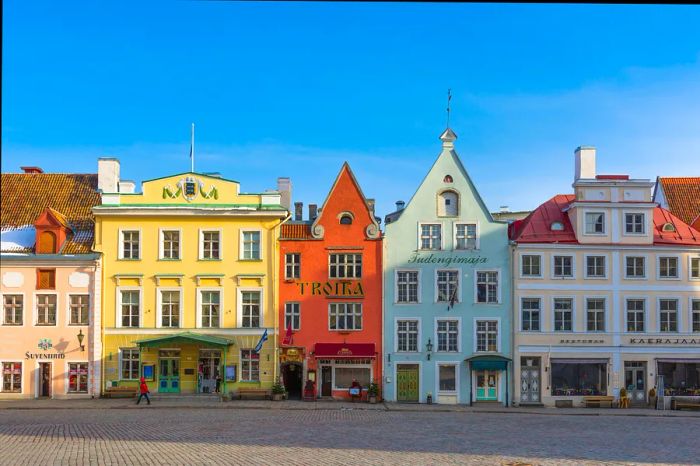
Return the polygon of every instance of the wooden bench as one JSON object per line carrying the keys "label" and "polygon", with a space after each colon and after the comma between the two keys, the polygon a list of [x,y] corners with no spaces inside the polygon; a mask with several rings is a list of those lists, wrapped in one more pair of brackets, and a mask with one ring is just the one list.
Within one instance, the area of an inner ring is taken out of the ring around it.
{"label": "wooden bench", "polygon": [[240,400],[244,396],[261,396],[265,399],[272,399],[272,389],[252,388],[240,388],[238,391],[238,397]]}
{"label": "wooden bench", "polygon": [[104,393],[104,397],[109,398],[131,398],[136,396],[138,391],[138,387],[117,386],[119,387],[107,387]]}
{"label": "wooden bench", "polygon": [[700,409],[700,402],[682,401],[676,401],[674,398],[671,402],[671,409],[674,410],[680,410],[685,408],[690,409]]}
{"label": "wooden bench", "polygon": [[609,403],[609,407],[612,408],[614,401],[614,396],[583,396],[583,400],[585,407],[601,407],[601,403]]}

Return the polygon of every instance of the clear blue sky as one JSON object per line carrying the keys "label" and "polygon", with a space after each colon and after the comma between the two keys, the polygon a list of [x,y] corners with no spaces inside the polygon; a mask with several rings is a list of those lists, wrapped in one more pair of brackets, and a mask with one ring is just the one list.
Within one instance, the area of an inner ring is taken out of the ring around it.
{"label": "clear blue sky", "polygon": [[2,84],[2,171],[17,172],[20,165],[39,165],[47,171],[96,172],[96,157],[110,155],[122,160],[122,177],[138,181],[189,170],[190,122],[196,123],[196,171],[217,171],[240,182],[243,192],[273,188],[277,176],[291,176],[295,200],[321,203],[344,160],[351,164],[367,197],[376,197],[378,214],[388,214],[397,199],[409,200],[440,150],[438,137],[445,126],[446,89],[452,87],[452,127],[459,137],[456,148],[489,208],[531,209],[558,192],[571,192],[574,148],[582,144],[598,146],[598,171],[647,178],[700,173],[700,8],[694,6],[446,4],[254,3],[210,1],[126,2],[45,2],[10,0],[4,2]]}

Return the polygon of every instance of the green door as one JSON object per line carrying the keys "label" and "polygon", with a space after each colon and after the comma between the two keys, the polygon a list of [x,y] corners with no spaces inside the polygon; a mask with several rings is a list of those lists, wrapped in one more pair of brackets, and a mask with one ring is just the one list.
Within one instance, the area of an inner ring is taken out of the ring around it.
{"label": "green door", "polygon": [[397,367],[397,401],[404,402],[419,402],[419,365],[405,365],[399,364]]}
{"label": "green door", "polygon": [[476,374],[477,383],[476,384],[476,401],[497,401],[497,381],[498,379],[496,371],[478,371]]}
{"label": "green door", "polygon": [[159,393],[180,393],[180,388],[179,363],[179,359],[172,358],[174,359],[160,359],[159,362],[160,366],[159,377]]}

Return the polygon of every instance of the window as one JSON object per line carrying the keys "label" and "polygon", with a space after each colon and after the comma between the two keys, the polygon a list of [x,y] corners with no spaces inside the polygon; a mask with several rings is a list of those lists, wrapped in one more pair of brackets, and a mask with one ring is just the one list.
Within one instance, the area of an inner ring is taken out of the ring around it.
{"label": "window", "polygon": [[89,313],[89,295],[69,295],[70,319],[70,325],[88,325]]}
{"label": "window", "polygon": [[691,257],[690,260],[690,278],[693,279],[700,279],[700,257]]}
{"label": "window", "polygon": [[220,259],[220,231],[203,231],[201,234],[201,252],[200,259],[211,259],[216,260]]}
{"label": "window", "polygon": [[285,303],[285,324],[284,328],[286,329],[291,327],[292,330],[300,330],[300,303],[296,302],[292,302],[290,303]]}
{"label": "window", "polygon": [[551,223],[550,228],[551,231],[563,231],[564,229],[564,225],[563,223],[558,221],[555,221]]}
{"label": "window", "polygon": [[128,291],[121,291],[121,327],[139,327],[140,323],[140,295],[139,291],[133,290]]}
{"label": "window", "polygon": [[695,394],[700,386],[700,363],[696,362],[657,362],[657,375],[664,376],[664,391],[667,396],[691,396]]}
{"label": "window", "polygon": [[180,326],[179,322],[180,318],[180,291],[161,291],[161,327],[174,327],[176,328]]}
{"label": "window", "polygon": [[605,332],[605,298],[586,298],[586,313],[587,331],[592,332]]}
{"label": "window", "polygon": [[343,214],[340,218],[339,223],[342,225],[351,225],[353,221],[353,219],[351,215],[347,214]]}
{"label": "window", "polygon": [[455,248],[458,249],[477,249],[477,224],[456,224],[455,241],[456,239]]}
{"label": "window", "polygon": [[606,256],[586,256],[586,278],[605,278],[606,274]]}
{"label": "window", "polygon": [[162,254],[161,258],[175,260],[180,259],[180,232],[177,230],[163,230],[162,233]]}
{"label": "window", "polygon": [[121,379],[128,380],[137,380],[139,377],[140,368],[139,367],[139,349],[121,349]]}
{"label": "window", "polygon": [[418,271],[396,271],[397,291],[397,303],[418,303],[418,278],[419,274]]}
{"label": "window", "polygon": [[567,360],[559,362],[553,358],[551,366],[552,388],[552,396],[586,396],[607,395],[607,362],[603,361],[599,362],[577,362],[573,360]]}
{"label": "window", "polygon": [[37,289],[55,289],[55,269],[38,269],[37,274]]}
{"label": "window", "polygon": [[288,279],[300,278],[300,253],[291,253],[289,254],[285,254],[285,278]]}
{"label": "window", "polygon": [[259,328],[261,324],[261,291],[241,291],[242,317],[242,327],[247,328]]}
{"label": "window", "polygon": [[362,330],[362,304],[358,303],[331,303],[329,306],[329,330]]}
{"label": "window", "polygon": [[641,256],[637,257],[629,256],[626,259],[626,278],[644,278],[646,274],[645,271],[645,257]]}
{"label": "window", "polygon": [[88,393],[88,363],[69,363],[69,380],[68,393]]}
{"label": "window", "polygon": [[552,257],[554,262],[553,273],[554,277],[566,277],[570,278],[573,277],[573,256],[556,256],[556,255]]}
{"label": "window", "polygon": [[140,231],[122,231],[121,234],[122,238],[121,245],[122,255],[122,259],[140,259]]}
{"label": "window", "polygon": [[39,254],[55,254],[57,251],[57,238],[55,233],[50,231],[45,231],[40,234],[36,252]]}
{"label": "window", "polygon": [[369,387],[371,380],[371,369],[368,367],[334,367],[334,385],[336,389],[349,389],[355,379],[365,391]]}
{"label": "window", "polygon": [[441,224],[420,224],[420,249],[425,250],[441,250]]}
{"label": "window", "polygon": [[498,303],[498,272],[494,271],[476,271],[477,301],[479,303]]}
{"label": "window", "polygon": [[659,277],[663,279],[664,278],[679,278],[678,267],[678,257],[659,257]]}
{"label": "window", "polygon": [[21,393],[22,369],[22,362],[3,362],[2,367],[2,373],[3,381],[2,392]]}
{"label": "window", "polygon": [[242,231],[242,260],[258,260],[261,258],[260,245],[261,239],[261,235],[259,231]]}
{"label": "window", "polygon": [[439,194],[438,199],[438,207],[437,212],[438,216],[458,216],[458,206],[459,198],[457,193],[453,191],[448,190],[443,192]]}
{"label": "window", "polygon": [[453,320],[437,320],[437,352],[458,352],[458,337],[459,329],[458,331],[459,321]]}
{"label": "window", "polygon": [[691,311],[692,315],[691,320],[691,331],[695,333],[700,332],[700,299],[693,299],[691,303]]}
{"label": "window", "polygon": [[627,332],[644,332],[645,320],[645,300],[641,299],[626,299],[626,310]]}
{"label": "window", "polygon": [[498,321],[476,321],[477,326],[476,331],[477,335],[476,350],[478,352],[494,352],[498,351]]}
{"label": "window", "polygon": [[3,324],[6,325],[23,325],[23,305],[24,295],[11,295],[7,294],[3,296],[4,317]]}
{"label": "window", "polygon": [[220,291],[201,291],[201,328],[216,328],[220,327]]}
{"label": "window", "polygon": [[660,332],[678,332],[678,300],[674,299],[659,299],[659,308]]}
{"label": "window", "polygon": [[643,213],[626,213],[625,216],[625,234],[644,234],[644,226],[645,222]]}
{"label": "window", "polygon": [[259,354],[252,349],[243,349],[241,352],[241,381],[259,381]]}
{"label": "window", "polygon": [[522,266],[521,273],[523,277],[541,277],[541,255],[522,255],[521,258]]}
{"label": "window", "polygon": [[585,234],[605,234],[605,214],[597,212],[595,213],[585,213]]}
{"label": "window", "polygon": [[397,352],[418,352],[418,320],[399,320],[397,323]]}
{"label": "window", "polygon": [[522,331],[540,331],[541,300],[538,298],[521,298],[521,313]]}
{"label": "window", "polygon": [[573,331],[573,299],[569,298],[554,298],[553,302],[554,314],[554,331]]}
{"label": "window", "polygon": [[361,278],[362,274],[362,254],[329,254],[329,278]]}
{"label": "window", "polygon": [[456,391],[456,365],[439,365],[439,392],[452,392]]}
{"label": "window", "polygon": [[458,278],[458,271],[437,270],[437,297],[436,302],[459,302]]}
{"label": "window", "polygon": [[56,326],[57,302],[57,295],[41,294],[36,296],[37,310],[37,325]]}

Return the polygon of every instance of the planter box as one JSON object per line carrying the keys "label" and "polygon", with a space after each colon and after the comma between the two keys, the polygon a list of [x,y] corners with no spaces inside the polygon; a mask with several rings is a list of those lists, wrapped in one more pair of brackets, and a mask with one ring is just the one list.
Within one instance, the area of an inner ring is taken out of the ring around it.
{"label": "planter box", "polygon": [[573,408],[573,400],[569,399],[567,400],[555,400],[555,407],[558,408]]}

